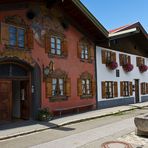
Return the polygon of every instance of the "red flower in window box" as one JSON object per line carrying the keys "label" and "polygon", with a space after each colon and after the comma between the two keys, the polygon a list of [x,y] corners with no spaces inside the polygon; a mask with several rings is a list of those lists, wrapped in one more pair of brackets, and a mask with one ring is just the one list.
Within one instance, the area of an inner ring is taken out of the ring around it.
{"label": "red flower in window box", "polygon": [[139,69],[141,73],[146,72],[148,68],[146,65],[143,64],[139,66]]}
{"label": "red flower in window box", "polygon": [[108,68],[112,70],[114,70],[118,67],[118,63],[114,61],[110,62],[107,64],[107,66]]}
{"label": "red flower in window box", "polygon": [[123,64],[123,68],[125,72],[129,72],[133,70],[134,66],[132,64],[128,63],[124,65]]}

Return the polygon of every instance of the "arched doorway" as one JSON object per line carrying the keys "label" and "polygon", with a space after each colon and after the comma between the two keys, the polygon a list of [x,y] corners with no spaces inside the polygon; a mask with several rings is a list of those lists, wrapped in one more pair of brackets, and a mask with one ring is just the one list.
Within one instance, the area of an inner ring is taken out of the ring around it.
{"label": "arched doorway", "polygon": [[31,102],[31,67],[30,65],[19,62],[13,61],[2,61],[4,62],[0,62],[0,121],[6,121],[10,120],[14,118],[24,119],[28,119],[30,118]]}

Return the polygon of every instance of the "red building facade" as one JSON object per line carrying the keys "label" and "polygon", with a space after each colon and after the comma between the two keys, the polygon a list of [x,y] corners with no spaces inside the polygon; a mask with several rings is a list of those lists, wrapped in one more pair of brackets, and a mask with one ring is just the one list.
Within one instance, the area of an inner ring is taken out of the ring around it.
{"label": "red building facade", "polygon": [[[17,1],[10,3],[9,1],[0,3],[1,11],[0,15],[1,27],[0,61],[0,95],[1,99],[0,112],[0,120],[10,120],[13,118],[17,118],[28,119],[32,117],[35,118],[39,108],[43,108],[48,107],[52,112],[56,112],[58,109],[85,106],[89,109],[89,107],[96,103],[95,86],[95,66],[94,53],[96,40],[106,39],[104,31],[98,29],[94,22],[89,19],[93,16],[86,15],[83,5],[79,2],[76,3],[72,1],[49,3],[45,1],[35,2],[27,2],[18,3]],[[79,4],[81,8],[78,7]]]}

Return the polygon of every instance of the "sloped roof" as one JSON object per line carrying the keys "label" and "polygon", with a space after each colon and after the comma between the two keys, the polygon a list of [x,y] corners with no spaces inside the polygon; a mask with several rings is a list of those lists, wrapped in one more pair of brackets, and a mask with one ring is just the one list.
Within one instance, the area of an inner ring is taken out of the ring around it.
{"label": "sloped roof", "polygon": [[[134,29],[136,29],[135,32],[136,34],[138,30],[139,32],[139,33],[143,34],[148,41],[148,36],[146,31],[143,26],[142,26],[140,22],[135,22],[137,23],[128,24],[123,26],[109,31],[109,35],[115,35],[113,34],[117,35],[115,34],[123,31],[127,31],[127,32],[123,32],[123,34],[128,34],[128,31],[128,30],[136,28]],[[122,32],[120,35],[122,36]],[[130,33],[129,34],[130,36]]]}
{"label": "sloped roof", "polygon": [[128,27],[132,25],[133,24],[128,24],[123,26],[122,26],[118,28],[116,28],[112,30],[107,31],[111,34],[114,33],[115,33],[127,28]]}

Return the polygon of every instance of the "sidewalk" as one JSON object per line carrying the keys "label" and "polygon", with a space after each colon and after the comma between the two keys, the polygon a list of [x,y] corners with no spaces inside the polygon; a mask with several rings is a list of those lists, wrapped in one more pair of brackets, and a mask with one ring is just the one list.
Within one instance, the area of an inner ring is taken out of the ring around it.
{"label": "sidewalk", "polygon": [[122,106],[110,108],[98,110],[91,111],[84,113],[73,115],[67,117],[63,117],[49,121],[50,122],[40,122],[31,120],[27,121],[18,121],[10,124],[0,125],[0,140],[2,140],[27,134],[41,131],[56,127],[65,125],[73,123],[79,122],[96,118],[107,116],[121,112],[132,110],[134,109],[148,106],[148,102],[144,102],[144,103],[131,104],[126,106]]}

